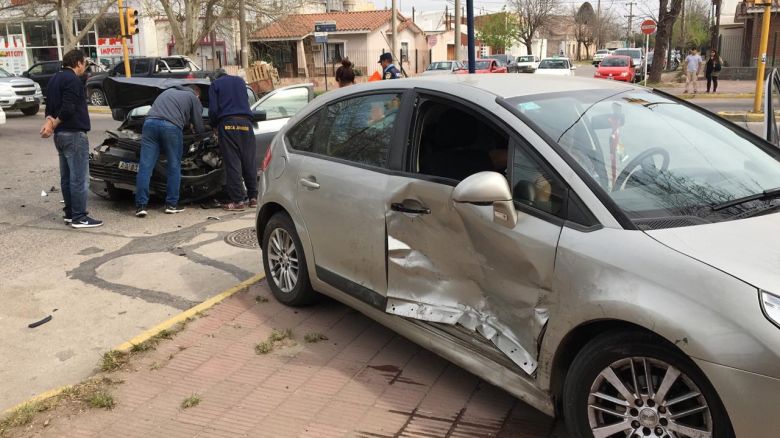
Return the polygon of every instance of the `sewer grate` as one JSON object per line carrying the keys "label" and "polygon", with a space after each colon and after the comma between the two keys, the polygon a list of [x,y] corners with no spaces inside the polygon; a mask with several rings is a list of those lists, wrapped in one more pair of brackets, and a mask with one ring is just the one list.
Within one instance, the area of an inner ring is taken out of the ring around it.
{"label": "sewer grate", "polygon": [[237,230],[230,233],[225,237],[224,241],[229,244],[236,247],[250,249],[254,249],[259,248],[256,232],[254,226]]}

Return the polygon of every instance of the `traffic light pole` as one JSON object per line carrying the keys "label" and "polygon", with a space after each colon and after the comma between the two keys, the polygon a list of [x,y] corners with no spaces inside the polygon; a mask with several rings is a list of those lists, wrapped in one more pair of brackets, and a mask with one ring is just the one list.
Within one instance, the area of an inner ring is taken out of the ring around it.
{"label": "traffic light pole", "polygon": [[118,0],[119,17],[121,36],[121,40],[123,52],[123,58],[125,74],[125,77],[130,78],[131,76],[129,59],[128,50],[126,39],[127,36],[126,19],[123,6],[123,0]]}
{"label": "traffic light pole", "polygon": [[[759,57],[757,64],[757,72],[754,104],[752,112],[757,113],[761,112],[762,106],[762,96],[765,72],[770,25],[772,2],[765,4],[765,6],[762,23],[762,29],[760,42]],[[774,115],[765,115],[765,117],[774,117]]]}

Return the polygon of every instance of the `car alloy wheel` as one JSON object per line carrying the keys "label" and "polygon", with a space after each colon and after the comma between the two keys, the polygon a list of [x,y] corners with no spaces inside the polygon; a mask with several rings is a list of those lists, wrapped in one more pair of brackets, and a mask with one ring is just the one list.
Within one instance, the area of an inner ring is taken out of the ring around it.
{"label": "car alloy wheel", "polygon": [[299,273],[298,253],[295,243],[289,233],[285,230],[281,228],[277,228],[272,231],[269,241],[268,256],[272,278],[277,287],[284,293],[291,293],[297,284]]}
{"label": "car alloy wheel", "polygon": [[106,100],[105,95],[103,91],[99,89],[95,89],[90,92],[89,99],[90,97],[90,103],[94,106],[106,106]]}
{"label": "car alloy wheel", "polygon": [[615,361],[600,372],[591,386],[588,401],[588,421],[594,437],[610,437],[616,434],[629,437],[643,437],[648,436],[681,438],[686,437],[713,437],[712,414],[700,388],[687,376],[676,368],[661,360],[645,357],[631,357]]}

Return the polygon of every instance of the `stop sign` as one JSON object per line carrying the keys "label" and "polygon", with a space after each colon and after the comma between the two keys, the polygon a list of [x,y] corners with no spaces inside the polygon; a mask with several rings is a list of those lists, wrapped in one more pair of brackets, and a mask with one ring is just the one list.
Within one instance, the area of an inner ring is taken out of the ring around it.
{"label": "stop sign", "polygon": [[657,24],[654,20],[650,19],[646,19],[648,20],[643,21],[641,25],[641,30],[643,34],[647,35],[651,35],[655,33],[657,29]]}

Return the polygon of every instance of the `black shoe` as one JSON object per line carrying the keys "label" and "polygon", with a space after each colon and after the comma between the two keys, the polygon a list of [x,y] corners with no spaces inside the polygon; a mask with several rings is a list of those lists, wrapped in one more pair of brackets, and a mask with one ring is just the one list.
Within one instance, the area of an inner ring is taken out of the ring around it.
{"label": "black shoe", "polygon": [[185,208],[180,208],[175,205],[166,205],[165,209],[165,213],[168,214],[172,214],[179,213],[185,210],[183,209]]}
{"label": "black shoe", "polygon": [[74,228],[91,228],[98,227],[103,225],[103,221],[97,220],[86,216],[79,220],[75,220],[70,224]]}
{"label": "black shoe", "polygon": [[146,206],[142,205],[141,205],[137,207],[135,214],[136,217],[142,218],[147,216]]}

